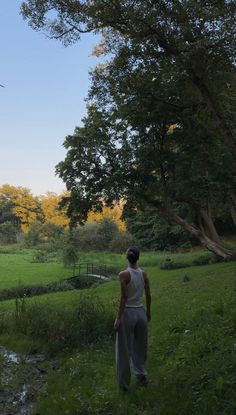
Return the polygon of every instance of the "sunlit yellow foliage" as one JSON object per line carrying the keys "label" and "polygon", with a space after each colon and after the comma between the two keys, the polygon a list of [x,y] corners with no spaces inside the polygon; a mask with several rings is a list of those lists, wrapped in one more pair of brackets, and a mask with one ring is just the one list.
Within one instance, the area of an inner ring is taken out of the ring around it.
{"label": "sunlit yellow foliage", "polygon": [[122,212],[123,208],[123,203],[121,202],[114,206],[114,208],[111,208],[104,206],[102,212],[100,213],[94,212],[90,212],[88,215],[88,222],[96,221],[100,222],[105,218],[113,219],[112,220],[117,223],[118,227],[122,230],[125,230],[125,223],[121,219]]}
{"label": "sunlit yellow foliage", "polygon": [[49,223],[51,223],[65,227],[67,227],[69,223],[69,220],[66,214],[65,210],[60,210],[59,207],[59,203],[61,200],[65,195],[65,194],[58,195],[58,194],[51,192],[49,192],[45,194],[47,195],[40,196],[40,202],[42,211],[44,216],[44,220]]}
{"label": "sunlit yellow foliage", "polygon": [[178,129],[178,124],[176,123],[171,125],[170,125],[167,132],[168,135],[173,134],[176,129],[177,127]]}
{"label": "sunlit yellow foliage", "polygon": [[[66,214],[66,210],[59,209],[59,203],[63,197],[68,196],[70,193],[59,194],[49,192],[44,195],[41,195],[37,197],[33,195],[29,189],[24,187],[17,187],[7,184],[0,187],[0,207],[9,210],[19,222],[22,231],[27,232],[30,224],[35,221],[43,223],[50,223],[66,227],[69,225],[69,219]],[[121,219],[123,204],[121,201],[112,208],[104,207],[101,213],[91,212],[88,215],[88,222],[96,221],[100,222],[105,218],[113,219],[121,230],[125,230],[125,223]]]}
{"label": "sunlit yellow foliage", "polygon": [[39,212],[39,206],[37,198],[33,196],[33,195],[29,189],[24,187],[16,187],[8,184],[4,184],[4,185],[0,187],[0,203],[8,203],[11,211],[18,220],[19,220],[22,232],[26,232],[30,224],[36,220]]}

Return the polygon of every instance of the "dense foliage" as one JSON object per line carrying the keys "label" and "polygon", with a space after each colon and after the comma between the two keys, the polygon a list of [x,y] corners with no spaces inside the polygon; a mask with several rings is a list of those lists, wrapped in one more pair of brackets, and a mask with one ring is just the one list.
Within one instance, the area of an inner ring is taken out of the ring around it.
{"label": "dense foliage", "polygon": [[176,248],[190,248],[192,245],[196,244],[196,240],[190,240],[188,234],[184,231],[182,227],[178,225],[172,225],[166,221],[164,219],[157,211],[152,209],[149,209],[144,212],[134,212],[128,217],[126,221],[128,230],[135,238],[138,242],[138,244],[142,249],[157,250],[176,250]]}
{"label": "dense foliage", "polygon": [[145,1],[74,1],[28,0],[23,3],[21,11],[35,29],[47,29],[52,37],[59,38],[67,44],[77,40],[83,32],[94,31],[102,34],[102,40],[95,53],[109,55],[109,60],[96,68],[92,75],[92,85],[89,96],[88,114],[82,128],[76,128],[74,135],[66,137],[67,158],[57,166],[57,172],[62,177],[71,193],[67,200],[69,214],[73,222],[85,220],[89,211],[93,209],[101,209],[103,203],[111,204],[122,198],[126,201],[126,213],[133,208],[145,209],[154,207],[169,221],[181,226],[203,245],[224,258],[231,258],[234,254],[222,245],[213,221],[220,211],[228,211],[235,220],[235,196],[233,190],[235,170],[235,116],[233,106],[235,86],[234,34],[232,30],[236,7],[234,1]]}

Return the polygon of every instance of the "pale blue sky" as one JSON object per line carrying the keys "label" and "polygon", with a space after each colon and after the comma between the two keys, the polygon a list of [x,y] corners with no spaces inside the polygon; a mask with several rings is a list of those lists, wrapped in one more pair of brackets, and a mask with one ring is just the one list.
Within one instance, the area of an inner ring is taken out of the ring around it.
{"label": "pale blue sky", "polygon": [[65,185],[55,174],[55,165],[64,158],[66,153],[62,145],[66,135],[73,133],[75,126],[81,124],[81,118],[85,115],[86,105],[84,101],[89,87],[89,70],[98,62],[96,58],[89,56],[96,40],[93,36],[87,35],[78,43],[66,49],[59,41],[49,39],[41,32],[36,32],[31,29],[19,14],[21,0],[0,0],[0,50],[1,54],[0,77],[0,84],[6,85],[4,89],[0,87],[0,185],[7,183],[17,186],[22,186],[30,188],[34,194],[42,194],[51,191],[59,193],[65,189]]}

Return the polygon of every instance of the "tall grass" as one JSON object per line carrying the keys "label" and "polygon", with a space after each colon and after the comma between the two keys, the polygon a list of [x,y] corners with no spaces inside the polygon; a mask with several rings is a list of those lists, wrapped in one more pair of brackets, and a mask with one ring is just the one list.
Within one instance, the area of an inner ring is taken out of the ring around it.
{"label": "tall grass", "polygon": [[53,353],[61,351],[76,349],[81,349],[85,346],[92,343],[98,343],[105,338],[110,336],[112,332],[112,315],[110,310],[106,308],[99,298],[92,293],[88,292],[85,294],[81,293],[77,303],[72,307],[56,305],[48,300],[43,302],[29,301],[23,298],[15,300],[15,306],[14,311],[9,312],[7,316],[0,324],[0,331],[14,335],[23,335],[40,342],[42,347],[48,352]]}
{"label": "tall grass", "polygon": [[[154,267],[149,270],[153,297],[152,312],[152,320],[149,327],[149,342],[147,367],[150,383],[146,389],[139,390],[132,384],[129,392],[124,396],[117,393],[115,381],[114,342],[105,340],[99,347],[91,346],[79,353],[75,353],[66,360],[59,373],[50,378],[48,397],[42,399],[38,404],[39,413],[46,415],[56,414],[65,415],[129,415],[234,415],[236,397],[235,354],[235,293],[233,292],[235,280],[235,263],[196,267],[190,270],[190,278],[184,280],[182,270],[158,271]],[[118,283],[114,281],[98,288],[101,298],[112,299],[114,294],[119,295]]]}

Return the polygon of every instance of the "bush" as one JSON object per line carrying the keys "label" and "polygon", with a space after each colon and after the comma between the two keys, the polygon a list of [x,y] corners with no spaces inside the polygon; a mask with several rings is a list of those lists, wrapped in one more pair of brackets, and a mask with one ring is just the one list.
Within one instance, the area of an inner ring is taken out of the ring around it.
{"label": "bush", "polygon": [[101,238],[99,234],[99,230],[100,224],[97,222],[90,222],[92,223],[87,223],[83,226],[79,226],[74,232],[76,239],[77,237],[78,244],[78,248],[81,250],[87,251],[94,250],[98,250],[101,245]]}
{"label": "bush", "polygon": [[183,261],[172,260],[169,258],[165,259],[160,265],[160,269],[168,269],[168,270],[181,268],[185,268],[190,266],[192,265],[188,263]]}
{"label": "bush", "polygon": [[129,246],[133,245],[133,238],[128,232],[122,231],[118,231],[120,232],[117,232],[111,241],[109,245],[109,249],[111,252],[122,253],[126,251]]}
{"label": "bush", "polygon": [[191,258],[191,260],[182,260],[176,259],[172,260],[171,258],[166,258],[162,263],[161,261],[160,269],[169,269],[169,270],[173,269],[184,268],[196,265],[205,265],[212,264],[216,262],[218,262],[218,257],[213,254],[209,252],[204,253],[206,254],[199,255],[199,256],[195,258]]}
{"label": "bush", "polygon": [[215,263],[219,261],[219,260],[216,255],[210,253],[206,253],[206,254],[200,256],[193,260],[193,264],[196,265],[205,265]]}
{"label": "bush", "polygon": [[44,251],[39,250],[37,251],[36,251],[33,257],[33,261],[31,262],[38,263],[44,263],[48,261],[47,253]]}

